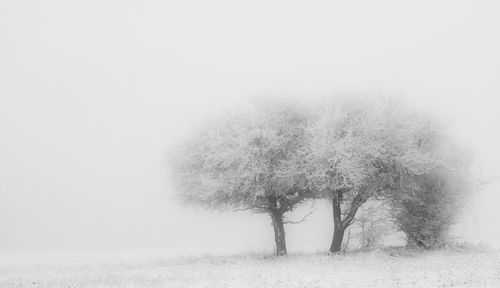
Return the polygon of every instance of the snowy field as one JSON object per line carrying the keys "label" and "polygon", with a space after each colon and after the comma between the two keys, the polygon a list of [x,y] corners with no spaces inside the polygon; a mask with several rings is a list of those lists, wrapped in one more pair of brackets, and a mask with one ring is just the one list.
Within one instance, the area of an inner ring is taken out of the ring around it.
{"label": "snowy field", "polygon": [[126,259],[75,262],[71,264],[51,263],[53,264],[7,265],[3,262],[0,268],[0,288],[13,287],[500,287],[500,253],[496,252],[450,250],[433,252],[397,249],[387,249],[361,253],[354,252],[333,256],[323,253],[300,253],[278,258],[264,253],[254,254],[242,254],[231,256],[210,256],[166,258]]}

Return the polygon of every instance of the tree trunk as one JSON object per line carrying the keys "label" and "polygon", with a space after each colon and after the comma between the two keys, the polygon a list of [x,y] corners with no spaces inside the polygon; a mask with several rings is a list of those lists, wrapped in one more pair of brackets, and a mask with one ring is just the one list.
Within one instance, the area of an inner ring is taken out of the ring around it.
{"label": "tree trunk", "polygon": [[345,227],[343,227],[341,215],[341,209],[340,205],[341,199],[339,193],[332,198],[333,217],[334,223],[334,232],[332,242],[330,248],[330,252],[333,253],[339,253],[341,250],[343,237],[344,235]]}
{"label": "tree trunk", "polygon": [[332,241],[330,248],[330,252],[333,253],[339,253],[341,250],[344,233],[345,230],[343,229],[339,229],[335,228],[334,231],[334,233]]}
{"label": "tree trunk", "polygon": [[287,254],[285,238],[285,235],[283,219],[283,213],[277,210],[275,210],[271,212],[273,226],[274,228],[275,239],[276,249],[276,255],[278,256],[282,256]]}
{"label": "tree trunk", "polygon": [[342,218],[341,207],[341,203],[344,191],[340,189],[338,190],[332,191],[332,202],[334,225],[334,233],[332,241],[330,248],[330,252],[337,253],[341,251],[342,247],[342,242],[345,230],[348,227],[354,222],[355,216],[358,209],[362,204],[366,202],[369,197],[365,190],[358,191],[358,192],[351,203],[347,214],[343,220]]}

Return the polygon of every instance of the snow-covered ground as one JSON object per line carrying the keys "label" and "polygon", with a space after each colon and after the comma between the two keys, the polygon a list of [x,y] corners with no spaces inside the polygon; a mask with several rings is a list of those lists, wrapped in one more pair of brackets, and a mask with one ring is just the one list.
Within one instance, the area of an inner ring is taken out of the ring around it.
{"label": "snow-covered ground", "polygon": [[11,265],[1,264],[0,269],[0,287],[194,287],[423,287],[500,287],[500,253],[496,252],[450,250],[430,252],[399,249],[387,249],[361,253],[352,252],[342,255],[330,255],[323,253],[300,253],[278,258],[265,253],[247,254],[240,254],[232,256],[189,256],[173,258],[128,258],[73,262],[69,264],[53,263],[49,264]]}

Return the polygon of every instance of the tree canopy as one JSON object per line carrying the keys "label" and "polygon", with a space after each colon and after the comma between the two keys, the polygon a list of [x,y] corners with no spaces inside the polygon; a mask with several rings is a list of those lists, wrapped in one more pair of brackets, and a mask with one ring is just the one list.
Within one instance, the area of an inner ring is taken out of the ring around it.
{"label": "tree canopy", "polygon": [[294,204],[305,199],[307,195],[305,180],[297,168],[302,160],[299,154],[306,144],[309,137],[308,127],[311,118],[308,110],[286,102],[265,102],[253,102],[246,113],[233,113],[206,124],[194,134],[192,138],[179,148],[172,157],[174,181],[179,191],[178,195],[182,201],[221,210],[230,209],[251,209],[257,212],[266,212],[268,208],[268,196],[278,197],[279,208],[285,211],[291,209]]}

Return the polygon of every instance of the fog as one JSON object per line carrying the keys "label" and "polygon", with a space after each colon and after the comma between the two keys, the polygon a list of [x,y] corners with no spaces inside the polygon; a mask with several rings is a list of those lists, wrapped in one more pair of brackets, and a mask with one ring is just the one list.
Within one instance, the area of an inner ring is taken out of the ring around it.
{"label": "fog", "polygon": [[[273,248],[272,228],[266,216],[239,212],[220,213],[181,207],[172,198],[173,192],[168,182],[165,159],[169,149],[179,143],[191,128],[205,119],[241,103],[246,97],[284,95],[304,97],[357,93],[402,97],[421,109],[435,113],[463,143],[474,151],[482,178],[487,182],[471,201],[458,232],[465,239],[500,247],[500,233],[495,222],[500,216],[499,174],[500,158],[499,148],[500,44],[498,5],[495,1],[218,1],[1,1],[0,9],[0,252],[12,252],[155,249],[211,251],[234,248],[250,250]],[[317,211],[307,223],[287,227],[290,250],[312,246],[326,250],[331,236],[330,211],[319,202]]]}

